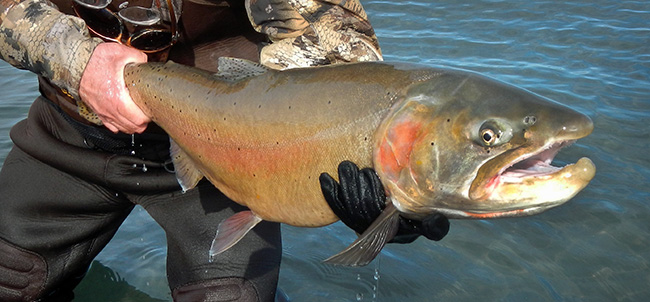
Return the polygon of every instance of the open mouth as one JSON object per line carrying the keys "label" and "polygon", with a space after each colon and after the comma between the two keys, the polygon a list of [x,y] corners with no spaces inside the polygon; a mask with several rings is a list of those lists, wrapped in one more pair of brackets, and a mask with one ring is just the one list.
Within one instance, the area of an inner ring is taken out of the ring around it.
{"label": "open mouth", "polygon": [[575,140],[568,141],[556,142],[542,149],[536,153],[523,155],[524,156],[513,161],[511,165],[504,167],[498,174],[499,181],[503,183],[518,183],[522,182],[524,178],[535,177],[541,177],[553,174],[561,170],[564,168],[551,165],[551,163],[556,155],[561,149],[574,143]]}

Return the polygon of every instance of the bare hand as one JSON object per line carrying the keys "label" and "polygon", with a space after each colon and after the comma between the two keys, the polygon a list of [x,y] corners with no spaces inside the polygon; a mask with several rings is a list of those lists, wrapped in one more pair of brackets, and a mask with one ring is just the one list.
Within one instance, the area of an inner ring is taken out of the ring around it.
{"label": "bare hand", "polygon": [[86,67],[81,79],[79,93],[81,100],[93,110],[108,129],[115,133],[119,131],[127,134],[144,132],[150,120],[133,101],[130,96],[123,77],[124,66],[133,62],[138,63],[147,61],[147,55],[132,48],[116,43],[107,42],[99,44],[95,49]]}

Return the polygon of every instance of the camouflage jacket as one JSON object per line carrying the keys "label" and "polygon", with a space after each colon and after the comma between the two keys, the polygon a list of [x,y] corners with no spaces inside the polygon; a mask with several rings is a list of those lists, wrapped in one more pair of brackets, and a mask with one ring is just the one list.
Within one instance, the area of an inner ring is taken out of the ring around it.
{"label": "camouflage jacket", "polygon": [[[255,30],[268,36],[271,42],[261,49],[260,60],[262,64],[277,69],[312,66],[344,62],[367,61],[381,60],[381,54],[375,34],[360,3],[356,0],[246,0],[246,11],[250,22]],[[79,107],[80,114],[90,121],[101,124],[95,114],[83,114],[86,109],[78,94],[79,83],[85,67],[95,47],[103,41],[90,35],[83,20],[75,16],[63,14],[48,0],[0,0],[0,58],[18,68],[29,70],[47,79],[75,99]],[[182,0],[174,0],[174,7],[182,8]]]}

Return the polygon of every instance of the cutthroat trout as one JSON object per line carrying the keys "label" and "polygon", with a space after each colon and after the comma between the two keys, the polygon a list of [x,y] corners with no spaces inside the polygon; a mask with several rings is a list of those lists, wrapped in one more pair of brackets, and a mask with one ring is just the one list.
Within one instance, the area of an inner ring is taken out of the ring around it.
{"label": "cutthroat trout", "polygon": [[171,62],[130,65],[125,68],[125,79],[132,98],[140,108],[170,135],[172,142],[171,152],[179,182],[185,191],[192,188],[204,176],[228,197],[250,209],[221,222],[210,253],[211,257],[231,247],[260,221],[264,220],[305,227],[325,226],[338,220],[324,200],[318,178],[321,173],[336,174],[338,164],[345,160],[376,169],[390,201],[381,216],[346,250],[327,260],[331,263],[355,266],[368,264],[395,234],[399,215],[416,220],[437,211],[451,218],[470,218],[481,219],[531,215],[564,203],[585,187],[595,174],[595,166],[587,157],[564,167],[555,167],[550,164],[559,149],[591,133],[594,126],[588,117],[562,105],[522,89],[466,71],[374,62],[274,71],[252,62],[236,59],[220,59],[218,74],[213,74]]}

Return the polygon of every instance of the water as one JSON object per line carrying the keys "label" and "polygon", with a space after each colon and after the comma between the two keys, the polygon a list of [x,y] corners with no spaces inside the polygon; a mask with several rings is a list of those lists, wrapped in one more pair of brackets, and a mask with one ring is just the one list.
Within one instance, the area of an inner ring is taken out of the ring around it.
{"label": "water", "polygon": [[[559,154],[556,161],[560,163],[574,162],[583,155],[591,158],[599,170],[589,186],[568,204],[534,217],[486,221],[453,221],[449,235],[439,243],[421,239],[410,245],[391,245],[368,267],[353,269],[325,266],[320,261],[341,250],[354,239],[352,233],[340,224],[317,229],[283,228],[284,250],[280,286],[291,301],[492,301],[640,301],[650,299],[650,161],[647,155],[650,135],[647,124],[650,119],[650,5],[645,1],[468,1],[363,1],[378,35],[386,59],[471,69],[531,90],[577,109],[591,117],[595,125],[595,132]],[[161,230],[141,208],[136,208],[109,246],[101,253],[77,291],[78,301],[170,301],[165,277],[165,237]],[[0,161],[4,158],[11,145],[8,135],[9,127],[22,118],[35,95],[35,79],[30,74],[13,69],[2,63],[0,67],[0,85],[4,88],[0,103]]]}

